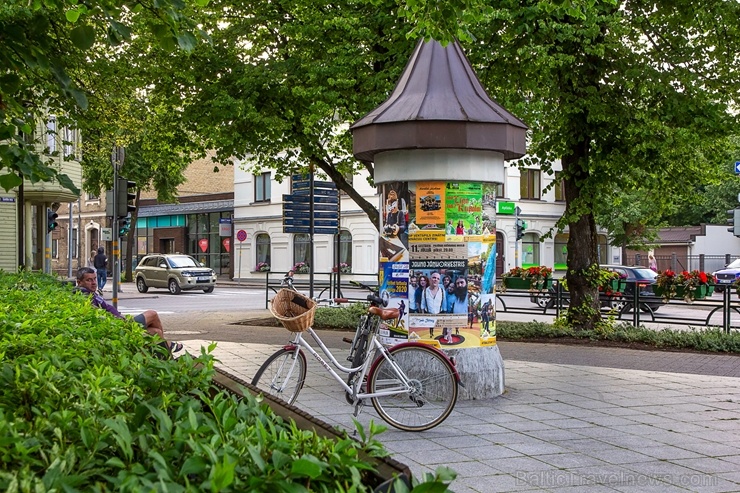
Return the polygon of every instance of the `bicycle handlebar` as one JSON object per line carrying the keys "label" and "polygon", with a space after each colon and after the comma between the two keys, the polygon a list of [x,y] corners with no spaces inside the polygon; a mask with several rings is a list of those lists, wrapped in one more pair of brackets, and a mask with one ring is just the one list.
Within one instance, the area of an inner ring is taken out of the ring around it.
{"label": "bicycle handlebar", "polygon": [[372,294],[367,295],[367,301],[377,306],[386,307],[389,302],[378,296],[378,291],[374,288],[363,283],[355,280],[350,280],[350,284],[359,287],[369,290]]}

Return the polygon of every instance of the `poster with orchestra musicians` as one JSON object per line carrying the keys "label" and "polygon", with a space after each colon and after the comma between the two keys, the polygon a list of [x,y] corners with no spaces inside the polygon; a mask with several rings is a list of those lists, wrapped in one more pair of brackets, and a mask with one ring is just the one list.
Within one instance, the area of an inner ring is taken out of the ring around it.
{"label": "poster with orchestra musicians", "polygon": [[429,182],[392,182],[381,185],[380,274],[381,295],[389,299],[389,305],[399,308],[399,320],[388,325],[385,335],[389,342],[405,338],[444,348],[477,347],[496,344],[495,299],[495,266],[496,250],[495,213],[486,206],[485,198],[496,185],[478,182]]}

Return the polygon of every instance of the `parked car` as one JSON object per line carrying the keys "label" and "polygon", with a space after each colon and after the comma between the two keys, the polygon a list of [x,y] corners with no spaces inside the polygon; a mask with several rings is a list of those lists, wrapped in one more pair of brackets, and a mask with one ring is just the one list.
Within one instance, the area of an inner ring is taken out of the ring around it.
{"label": "parked car", "polygon": [[[622,311],[626,305],[628,311],[634,297],[635,287],[639,287],[639,293],[642,311],[657,311],[662,305],[662,299],[653,292],[652,285],[656,283],[658,274],[643,266],[627,266],[606,264],[599,267],[618,273],[627,282],[622,296],[611,296],[601,295],[601,301],[602,307]],[[540,294],[535,293],[530,297],[531,301],[544,308],[555,294],[553,287],[548,293]]]}
{"label": "parked car", "polygon": [[740,259],[736,259],[724,268],[713,273],[716,278],[716,282],[715,291],[722,293],[724,291],[726,286],[730,285],[740,278]]}
{"label": "parked car", "polygon": [[215,288],[217,277],[214,271],[200,263],[192,256],[180,254],[150,254],[141,259],[134,271],[134,277],[138,291],[145,294],[149,288],[166,288],[173,294],[178,294],[183,290],[202,290],[206,293],[211,293]]}

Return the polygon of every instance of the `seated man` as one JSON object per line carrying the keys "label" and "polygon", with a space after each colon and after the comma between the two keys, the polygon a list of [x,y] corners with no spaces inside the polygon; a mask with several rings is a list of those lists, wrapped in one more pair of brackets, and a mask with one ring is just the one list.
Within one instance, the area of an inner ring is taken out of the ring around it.
{"label": "seated man", "polygon": [[[115,307],[98,294],[97,285],[96,273],[94,269],[89,267],[82,267],[77,272],[77,288],[79,291],[90,295],[92,305],[96,307],[104,309],[116,317],[122,319],[126,319]],[[133,317],[135,321],[141,325],[151,335],[158,335],[164,342],[165,340],[162,324],[157,312],[153,310],[147,310]],[[166,344],[171,352],[177,352],[183,349],[183,345],[178,342],[172,342]]]}

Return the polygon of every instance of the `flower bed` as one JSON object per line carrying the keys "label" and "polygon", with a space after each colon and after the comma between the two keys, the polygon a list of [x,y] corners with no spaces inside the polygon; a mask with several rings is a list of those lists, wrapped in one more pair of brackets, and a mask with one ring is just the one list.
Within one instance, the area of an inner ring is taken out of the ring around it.
{"label": "flower bed", "polygon": [[309,266],[310,265],[305,262],[297,262],[291,269],[294,273],[299,274],[304,274],[309,273]]}
{"label": "flower bed", "polygon": [[255,266],[254,271],[259,272],[266,272],[270,271],[271,267],[267,262],[260,262]]}

